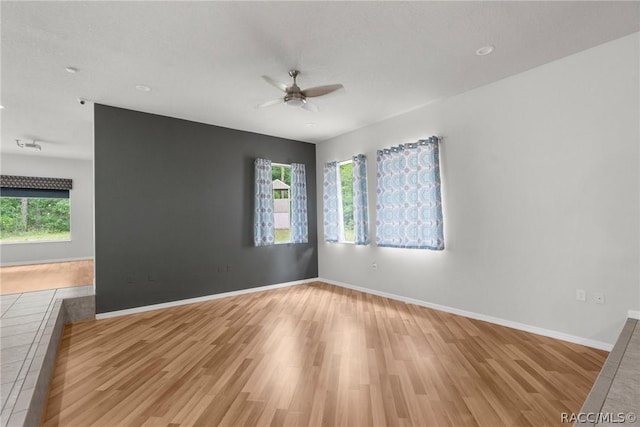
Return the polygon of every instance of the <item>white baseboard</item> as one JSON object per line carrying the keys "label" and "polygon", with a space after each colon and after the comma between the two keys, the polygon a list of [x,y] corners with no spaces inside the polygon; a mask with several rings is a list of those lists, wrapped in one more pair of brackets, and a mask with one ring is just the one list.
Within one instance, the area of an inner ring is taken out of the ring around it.
{"label": "white baseboard", "polygon": [[312,282],[318,281],[318,278],[312,278],[303,280],[287,282],[276,284],[222,293],[209,295],[164,303],[157,304],[109,312],[96,314],[96,320],[104,319],[140,313],[184,305],[207,301],[229,297],[252,293],[259,292],[286,287],[300,285]]}
{"label": "white baseboard", "polygon": [[602,350],[609,351],[613,348],[612,344],[572,335],[556,331],[520,323],[491,316],[437,304],[402,296],[344,283],[319,277],[319,281],[350,289],[356,290],[365,293],[371,294],[425,307],[466,317],[516,329],[569,342],[578,344]]}
{"label": "white baseboard", "polygon": [[33,265],[53,263],[68,262],[80,261],[89,260],[93,260],[95,257],[79,257],[77,258],[68,258],[56,259],[42,260],[22,261],[16,262],[0,263],[0,267],[18,266],[27,265]]}
{"label": "white baseboard", "polygon": [[[325,278],[311,278],[302,280],[282,283],[199,297],[169,302],[104,313],[97,314],[96,319],[104,319],[189,304],[246,294],[299,285],[319,281],[337,286],[408,303],[458,315],[540,335],[607,351],[611,351],[614,345],[607,343],[521,323],[482,314],[433,303],[349,284]],[[629,318],[640,319],[640,311],[629,310]]]}
{"label": "white baseboard", "polygon": [[628,318],[632,318],[635,319],[640,320],[640,311],[633,310],[629,310],[628,313]]}

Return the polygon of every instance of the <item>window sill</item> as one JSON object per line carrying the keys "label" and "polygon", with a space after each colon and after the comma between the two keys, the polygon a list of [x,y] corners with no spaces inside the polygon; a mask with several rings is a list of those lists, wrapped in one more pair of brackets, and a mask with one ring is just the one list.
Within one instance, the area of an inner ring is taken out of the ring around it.
{"label": "window sill", "polygon": [[72,239],[66,239],[64,240],[36,240],[14,241],[0,241],[0,245],[10,245],[23,244],[44,243],[67,243],[72,241]]}

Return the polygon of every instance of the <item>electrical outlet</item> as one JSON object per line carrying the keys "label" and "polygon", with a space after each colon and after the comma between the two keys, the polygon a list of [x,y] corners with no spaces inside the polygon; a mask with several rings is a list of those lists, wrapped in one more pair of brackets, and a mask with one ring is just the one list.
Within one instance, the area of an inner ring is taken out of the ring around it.
{"label": "electrical outlet", "polygon": [[227,272],[231,272],[232,270],[232,266],[229,264],[226,265],[226,270]]}
{"label": "electrical outlet", "polygon": [[373,262],[371,266],[373,270],[377,270],[378,268],[378,264],[375,262]]}
{"label": "electrical outlet", "polygon": [[586,302],[586,291],[582,289],[576,289],[576,299],[577,301]]}
{"label": "electrical outlet", "polygon": [[605,299],[604,294],[599,292],[595,292],[593,295],[594,301],[596,304],[603,304],[605,303]]}

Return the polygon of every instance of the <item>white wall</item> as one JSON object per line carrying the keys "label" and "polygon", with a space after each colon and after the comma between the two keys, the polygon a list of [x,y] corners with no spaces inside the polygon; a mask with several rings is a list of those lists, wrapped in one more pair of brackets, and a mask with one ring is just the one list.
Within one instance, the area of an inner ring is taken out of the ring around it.
{"label": "white wall", "polygon": [[2,153],[1,174],[11,175],[69,178],[73,179],[73,188],[70,192],[71,242],[45,242],[13,243],[0,245],[2,265],[37,263],[45,261],[92,258],[94,253],[93,220],[93,160],[73,160],[45,157],[38,154],[24,155],[6,154]]}
{"label": "white wall", "polygon": [[[445,136],[441,151],[446,250],[440,252],[325,243],[319,238],[319,277],[547,329],[605,343],[614,343],[629,309],[640,309],[639,243],[640,228],[639,171],[639,34],[634,34],[491,84],[429,105],[317,145],[317,178],[321,183],[323,162],[346,159],[359,152],[368,156],[371,230],[375,240],[376,149],[435,135]],[[575,300],[576,288],[586,289],[590,300],[586,303]],[[599,306],[593,302],[593,292],[604,292],[607,303]],[[319,236],[323,235],[322,203],[318,203]],[[317,199],[322,200],[322,185]],[[377,262],[377,272],[370,266]]]}

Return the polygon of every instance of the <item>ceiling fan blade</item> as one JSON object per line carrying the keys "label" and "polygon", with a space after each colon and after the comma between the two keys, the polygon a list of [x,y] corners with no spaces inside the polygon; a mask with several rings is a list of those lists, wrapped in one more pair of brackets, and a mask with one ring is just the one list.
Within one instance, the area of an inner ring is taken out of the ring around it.
{"label": "ceiling fan blade", "polygon": [[304,104],[302,104],[301,108],[314,113],[319,111],[318,107],[315,104],[311,103],[307,100]]}
{"label": "ceiling fan blade", "polygon": [[272,85],[282,91],[286,93],[287,91],[287,87],[285,84],[281,83],[280,83],[265,75],[263,75],[262,78],[268,83]]}
{"label": "ceiling fan blade", "polygon": [[262,108],[271,106],[279,104],[284,103],[284,99],[283,98],[279,98],[277,99],[271,100],[263,103],[256,106],[256,108]]}
{"label": "ceiling fan blade", "polygon": [[343,88],[343,84],[335,84],[331,85],[328,85],[310,88],[302,91],[301,90],[301,94],[306,97],[315,97],[325,95],[333,92]]}

